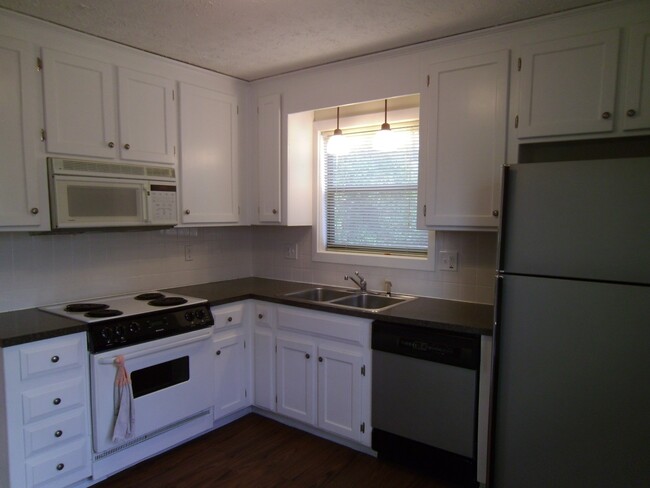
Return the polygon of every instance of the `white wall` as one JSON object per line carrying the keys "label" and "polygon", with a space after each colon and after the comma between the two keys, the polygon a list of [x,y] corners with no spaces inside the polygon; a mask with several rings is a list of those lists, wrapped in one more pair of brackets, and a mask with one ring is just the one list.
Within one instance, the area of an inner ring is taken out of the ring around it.
{"label": "white wall", "polygon": [[[93,233],[62,235],[31,235],[27,233],[0,233],[0,312],[34,307],[64,301],[201,283],[251,276],[252,272],[249,226],[226,228],[199,228],[146,231]],[[185,261],[185,245],[191,245],[192,261]]]}
{"label": "white wall", "polygon": [[[459,270],[455,272],[438,270],[433,271],[422,271],[363,266],[353,266],[312,261],[312,227],[252,227],[252,248],[253,272],[255,276],[293,281],[311,282],[336,286],[355,286],[351,283],[344,281],[343,276],[358,270],[367,279],[369,289],[383,290],[385,278],[393,283],[393,292],[492,304],[494,295],[494,279],[496,267],[496,233],[468,232],[436,232],[436,250],[455,250],[459,252]],[[284,246],[291,243],[298,243],[298,260],[292,260],[284,258]]]}

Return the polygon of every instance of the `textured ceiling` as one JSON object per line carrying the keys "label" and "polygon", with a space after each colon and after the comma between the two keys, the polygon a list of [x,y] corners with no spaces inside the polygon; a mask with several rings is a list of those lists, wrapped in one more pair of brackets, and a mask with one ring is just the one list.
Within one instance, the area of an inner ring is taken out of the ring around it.
{"label": "textured ceiling", "polygon": [[602,0],[0,0],[0,6],[97,36],[246,80],[253,80],[295,70],[398,47],[602,2]]}

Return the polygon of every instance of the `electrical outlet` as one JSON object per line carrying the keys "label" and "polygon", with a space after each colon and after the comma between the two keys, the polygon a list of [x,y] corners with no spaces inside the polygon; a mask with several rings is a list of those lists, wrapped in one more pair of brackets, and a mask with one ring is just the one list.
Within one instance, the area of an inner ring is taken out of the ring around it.
{"label": "electrical outlet", "polygon": [[284,246],[284,255],[285,259],[296,260],[298,259],[298,244],[296,243],[285,243]]}
{"label": "electrical outlet", "polygon": [[192,261],[193,259],[192,250],[192,246],[190,245],[185,245],[185,261]]}
{"label": "electrical outlet", "polygon": [[458,271],[458,251],[440,251],[440,255],[441,267],[442,270],[453,271]]}

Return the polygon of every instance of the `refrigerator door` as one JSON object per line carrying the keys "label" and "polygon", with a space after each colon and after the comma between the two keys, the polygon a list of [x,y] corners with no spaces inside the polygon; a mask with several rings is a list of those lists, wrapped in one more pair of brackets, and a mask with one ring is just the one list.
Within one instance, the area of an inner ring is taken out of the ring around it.
{"label": "refrigerator door", "polygon": [[495,330],[497,360],[495,373],[496,385],[493,394],[491,488],[575,488],[650,487],[650,369],[648,359],[650,339],[650,286],[641,286],[505,275],[500,284],[500,311]]}
{"label": "refrigerator door", "polygon": [[589,279],[629,283],[650,283],[650,172],[650,158],[633,158],[629,159],[519,164],[506,167],[504,177],[503,214],[499,269],[508,273]]}

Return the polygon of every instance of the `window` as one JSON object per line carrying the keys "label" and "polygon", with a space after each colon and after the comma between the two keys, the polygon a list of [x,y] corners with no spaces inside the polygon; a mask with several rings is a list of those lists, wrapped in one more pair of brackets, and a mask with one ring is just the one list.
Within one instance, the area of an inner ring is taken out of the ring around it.
{"label": "window", "polygon": [[324,261],[411,268],[423,268],[429,257],[429,232],[416,228],[417,214],[419,139],[419,124],[416,119],[399,123],[391,122],[391,130],[400,143],[398,149],[382,152],[373,148],[374,135],[380,126],[374,124],[369,126],[367,117],[362,117],[367,125],[344,129],[344,134],[350,147],[349,153],[341,156],[326,154],[327,143],[334,130],[322,130],[318,131],[319,187],[319,226],[318,244],[314,259]]}

